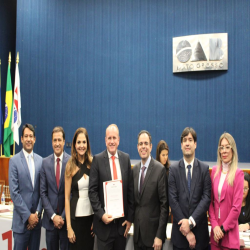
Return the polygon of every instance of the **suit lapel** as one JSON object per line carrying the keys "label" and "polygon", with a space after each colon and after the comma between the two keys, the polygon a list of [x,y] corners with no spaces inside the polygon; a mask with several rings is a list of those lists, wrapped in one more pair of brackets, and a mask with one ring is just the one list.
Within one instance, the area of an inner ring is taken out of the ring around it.
{"label": "suit lapel", "polygon": [[20,154],[21,156],[21,160],[24,170],[26,173],[30,182],[30,183],[32,187],[32,182],[29,169],[25,156],[22,150],[21,150]]}
{"label": "suit lapel", "polygon": [[180,161],[180,169],[179,167],[180,174],[182,181],[182,183],[184,187],[185,191],[187,195],[187,197],[189,197],[189,193],[187,183],[186,172],[185,165],[183,159]]}
{"label": "suit lapel", "polygon": [[48,168],[49,167],[50,167],[52,180],[53,180],[53,184],[56,191],[58,191],[58,190],[56,182],[55,166],[55,162],[54,155],[53,153],[50,159]]}
{"label": "suit lapel", "polygon": [[213,194],[214,192],[214,197],[217,201],[218,202],[219,202],[218,191],[219,182],[221,175],[221,170],[215,178],[214,181],[214,190]]}
{"label": "suit lapel", "polygon": [[192,199],[192,196],[195,189],[195,187],[198,177],[200,174],[200,170],[197,159],[194,159],[192,174],[191,185],[190,192],[190,196],[189,201],[193,200]]}
{"label": "suit lapel", "polygon": [[133,169],[134,173],[134,194],[136,195],[134,195],[136,199],[139,198],[138,181],[139,183],[139,175],[141,163],[139,163],[135,165]]}
{"label": "suit lapel", "polygon": [[[228,185],[227,180],[227,175],[226,177],[223,184],[221,192],[220,201],[220,202],[224,200],[226,192],[227,192]],[[220,177],[221,175],[221,170],[220,172]],[[218,191],[218,188],[217,189]],[[217,193],[218,195],[218,192]]]}
{"label": "suit lapel", "polygon": [[142,188],[142,191],[140,192],[140,196],[142,196],[144,191],[145,187],[146,186],[148,181],[153,168],[153,159],[151,155],[151,160],[148,167],[144,181]]}
{"label": "suit lapel", "polygon": [[104,164],[107,175],[107,180],[112,180],[112,177],[110,167],[108,155],[107,150],[105,150],[104,153]]}
{"label": "suit lapel", "polygon": [[61,171],[60,181],[59,186],[59,190],[60,190],[62,183],[63,185],[65,170],[68,159],[65,154],[65,152],[63,152],[62,166]]}
{"label": "suit lapel", "polygon": [[37,159],[37,158],[35,154],[34,153],[33,151],[34,164],[35,172],[34,183],[34,187],[35,187],[37,179],[38,177],[39,179],[39,174],[37,164],[38,166]]}
{"label": "suit lapel", "polygon": [[124,160],[123,162],[123,157],[121,153],[120,155],[120,153],[117,149],[119,163],[120,165],[120,167],[122,179],[123,181],[124,177],[125,169],[124,170],[123,164]]}

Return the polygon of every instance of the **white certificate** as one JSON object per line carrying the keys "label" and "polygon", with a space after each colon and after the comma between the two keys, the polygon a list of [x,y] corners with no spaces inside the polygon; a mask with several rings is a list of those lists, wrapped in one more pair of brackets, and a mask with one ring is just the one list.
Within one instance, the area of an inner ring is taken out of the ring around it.
{"label": "white certificate", "polygon": [[103,182],[104,197],[105,203],[105,212],[110,215],[114,218],[124,217],[124,213],[123,194],[123,189],[122,180],[113,180],[115,181],[111,181]]}

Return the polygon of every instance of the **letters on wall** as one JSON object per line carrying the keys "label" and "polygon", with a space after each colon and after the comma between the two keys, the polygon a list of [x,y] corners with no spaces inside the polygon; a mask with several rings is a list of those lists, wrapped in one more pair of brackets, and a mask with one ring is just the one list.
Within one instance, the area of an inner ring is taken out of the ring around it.
{"label": "letters on wall", "polygon": [[173,37],[173,73],[193,71],[221,70],[228,70],[228,33],[217,33],[215,34],[209,34],[195,35],[180,37]]}

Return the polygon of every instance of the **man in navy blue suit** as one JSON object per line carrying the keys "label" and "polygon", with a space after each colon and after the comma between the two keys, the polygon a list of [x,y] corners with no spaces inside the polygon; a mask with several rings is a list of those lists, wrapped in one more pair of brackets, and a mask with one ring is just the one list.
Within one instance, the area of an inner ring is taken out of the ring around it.
{"label": "man in navy blue suit", "polygon": [[174,163],[170,166],[169,179],[168,181],[169,185],[169,202],[173,216],[173,223],[171,239],[174,250],[181,250],[198,249],[203,250],[208,249],[209,243],[207,212],[210,204],[211,196],[211,182],[209,172],[209,166],[195,158],[195,151],[197,144],[197,135],[193,128],[188,127],[183,130],[181,137],[181,147],[183,154],[183,158],[178,162]]}
{"label": "man in navy blue suit", "polygon": [[23,149],[9,160],[9,182],[10,192],[14,205],[12,228],[14,239],[14,249],[17,250],[39,250],[41,231],[40,216],[42,208],[40,197],[40,171],[42,164],[42,157],[33,152],[33,148],[36,140],[34,127],[29,124],[25,124],[22,129],[21,141],[23,145]]}
{"label": "man in navy blue suit", "polygon": [[49,156],[43,160],[40,176],[40,193],[44,211],[42,222],[42,226],[46,229],[46,240],[47,250],[59,250],[59,243],[61,250],[68,250],[69,246],[67,234],[67,230],[65,218],[65,210],[64,176],[66,164],[70,157],[64,150],[65,140],[65,133],[62,127],[55,127],[52,132],[52,145],[54,153]]}

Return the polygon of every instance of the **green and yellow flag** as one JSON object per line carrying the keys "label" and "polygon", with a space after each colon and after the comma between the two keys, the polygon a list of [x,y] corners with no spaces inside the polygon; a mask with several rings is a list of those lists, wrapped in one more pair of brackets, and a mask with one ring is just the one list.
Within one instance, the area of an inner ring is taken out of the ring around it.
{"label": "green and yellow flag", "polygon": [[11,129],[12,118],[13,102],[12,86],[11,79],[10,69],[10,65],[9,63],[7,74],[6,94],[5,101],[5,113],[4,132],[4,138],[3,142],[4,152],[5,156],[8,157],[10,156],[10,146],[13,145],[13,133]]}

